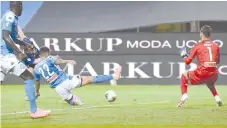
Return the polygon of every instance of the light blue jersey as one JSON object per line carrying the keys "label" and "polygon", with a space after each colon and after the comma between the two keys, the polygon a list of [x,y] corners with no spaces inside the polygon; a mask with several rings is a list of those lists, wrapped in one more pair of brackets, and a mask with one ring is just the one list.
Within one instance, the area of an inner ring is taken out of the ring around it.
{"label": "light blue jersey", "polygon": [[[13,41],[16,42],[16,41],[18,34],[17,26],[18,24],[18,17],[11,11],[7,11],[9,12],[6,12],[3,16],[1,20],[1,28],[2,30],[6,30],[10,32],[10,35]],[[0,50],[0,54],[5,55],[9,54],[10,53],[14,53],[13,49],[7,44],[5,42],[2,38],[0,44],[1,49]]]}
{"label": "light blue jersey", "polygon": [[50,56],[42,60],[37,64],[36,65],[34,69],[35,79],[36,80],[40,80],[40,76],[41,74],[43,78],[49,83],[51,88],[55,88],[56,86],[60,84],[64,81],[70,78],[69,77],[68,75],[67,75],[63,72],[62,71],[59,67],[60,66],[55,65],[56,58],[52,56]]}

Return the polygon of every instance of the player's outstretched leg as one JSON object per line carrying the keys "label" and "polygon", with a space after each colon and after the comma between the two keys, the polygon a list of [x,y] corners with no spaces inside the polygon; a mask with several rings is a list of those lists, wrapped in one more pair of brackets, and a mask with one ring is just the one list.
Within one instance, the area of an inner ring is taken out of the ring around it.
{"label": "player's outstretched leg", "polygon": [[214,97],[215,101],[217,102],[217,106],[221,107],[223,104],[220,97],[219,96],[216,90],[214,83],[208,83],[206,84],[209,89]]}
{"label": "player's outstretched leg", "polygon": [[33,119],[45,117],[49,115],[50,113],[50,111],[48,111],[42,110],[37,108],[36,102],[35,91],[34,84],[34,80],[33,80],[34,78],[32,74],[27,70],[25,72],[20,75],[20,77],[24,79],[24,86],[26,94],[27,95],[30,106],[30,112],[31,112],[30,114],[31,118],[35,118]]}
{"label": "player's outstretched leg", "polygon": [[186,72],[182,74],[181,79],[181,90],[182,96],[180,100],[177,105],[177,107],[183,107],[183,106],[186,100],[187,102],[188,98],[187,92],[188,84],[187,72]]}
{"label": "player's outstretched leg", "polygon": [[[69,88],[68,88],[69,86],[67,85],[71,85],[70,82],[66,81],[60,85],[56,87],[56,91],[68,104],[73,105],[83,105],[83,103],[76,95],[72,94],[71,90],[72,88],[76,88],[87,85],[87,84],[94,83],[101,83],[107,81],[113,80],[113,79],[117,81],[117,80],[121,79],[120,78],[121,71],[122,69],[120,65],[119,67],[116,71],[115,69],[115,73],[111,75],[104,75],[92,76],[88,76],[82,77],[81,81],[79,82],[78,82],[81,77],[77,76],[73,76],[71,83],[73,83],[73,85]],[[67,88],[69,89],[66,89]]]}
{"label": "player's outstretched leg", "polygon": [[122,67],[120,66],[115,70],[114,74],[109,75],[105,75],[91,76],[87,76],[82,78],[82,86],[92,83],[102,83],[108,81],[113,80],[113,79],[117,81],[118,80],[120,79],[121,71],[122,71]]}

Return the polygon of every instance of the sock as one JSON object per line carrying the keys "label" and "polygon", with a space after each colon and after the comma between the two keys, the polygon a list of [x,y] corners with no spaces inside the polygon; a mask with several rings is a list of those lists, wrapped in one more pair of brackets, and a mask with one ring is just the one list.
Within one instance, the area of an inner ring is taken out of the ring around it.
{"label": "sock", "polygon": [[111,75],[97,75],[99,76],[94,76],[92,80],[92,83],[101,83],[107,81],[109,81],[113,79],[113,76]]}
{"label": "sock", "polygon": [[66,100],[66,102],[70,105],[75,105],[75,100],[74,102],[73,96],[70,100]]}
{"label": "sock", "polygon": [[34,80],[25,80],[24,82],[24,86],[26,94],[27,95],[30,106],[30,111],[33,113],[35,113],[37,110],[36,100],[35,95]]}
{"label": "sock", "polygon": [[186,93],[187,93],[188,81],[184,75],[182,73],[181,80],[181,91],[182,95]]}
{"label": "sock", "polygon": [[214,97],[216,102],[222,101],[221,100],[221,98],[217,95]]}
{"label": "sock", "polygon": [[207,85],[207,86],[211,92],[214,97],[218,95],[216,89],[214,85]]}
{"label": "sock", "polygon": [[76,95],[72,95],[71,99],[69,100],[64,100],[70,105],[83,105],[83,103]]}
{"label": "sock", "polygon": [[184,93],[182,96],[181,101],[186,101],[184,100],[188,99],[188,97],[187,93]]}

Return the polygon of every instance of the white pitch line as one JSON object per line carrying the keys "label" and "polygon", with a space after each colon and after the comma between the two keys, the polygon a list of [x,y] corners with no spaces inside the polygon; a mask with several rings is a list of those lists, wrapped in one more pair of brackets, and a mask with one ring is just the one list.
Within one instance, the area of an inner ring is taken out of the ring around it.
{"label": "white pitch line", "polygon": [[[111,104],[107,105],[93,106],[87,106],[78,108],[74,108],[74,107],[70,109],[76,110],[80,110],[87,109],[95,108],[110,107],[119,106],[123,107],[121,106],[137,105],[153,104],[161,104],[168,103],[171,101],[162,101],[158,102],[151,102],[139,103],[125,104]],[[22,111],[20,112],[14,112],[1,114],[1,116],[12,115],[18,114],[22,114],[29,113],[29,111]],[[62,111],[67,109],[49,109],[52,111]]]}

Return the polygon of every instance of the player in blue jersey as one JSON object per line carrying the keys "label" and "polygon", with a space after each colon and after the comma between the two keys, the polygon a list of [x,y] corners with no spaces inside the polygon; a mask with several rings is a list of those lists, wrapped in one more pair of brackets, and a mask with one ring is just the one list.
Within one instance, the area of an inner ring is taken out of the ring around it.
{"label": "player in blue jersey", "polygon": [[74,88],[78,88],[85,85],[92,83],[100,83],[114,79],[114,80],[118,80],[120,77],[121,70],[121,66],[116,70],[114,74],[110,75],[87,76],[82,77],[78,75],[69,76],[60,69],[58,65],[61,64],[65,64],[69,63],[71,64],[75,64],[75,61],[71,60],[64,60],[56,58],[57,57],[50,56],[49,52],[50,52],[49,48],[45,47],[41,47],[40,50],[40,59],[39,63],[35,66],[34,70],[36,82],[36,93],[39,94],[40,82],[40,76],[41,76],[49,83],[51,88],[55,88],[56,91],[58,95],[62,97],[62,99],[66,101],[68,104],[73,105],[82,105],[82,103],[80,100],[77,96],[72,94],[72,89]]}
{"label": "player in blue jersey", "polygon": [[24,60],[24,64],[27,66],[29,71],[33,74],[34,74],[34,71],[33,71],[35,64],[37,64],[39,61],[39,50],[38,48],[34,46],[32,40],[31,42],[29,38],[26,38],[26,41],[24,41],[30,44],[32,44],[27,47],[24,48],[24,52],[27,56],[27,59]]}
{"label": "player in blue jersey", "polygon": [[[39,52],[38,48],[33,45],[31,45],[29,46],[24,48],[24,52],[27,56],[27,58],[23,61],[24,63],[27,67],[30,72],[34,75],[34,68],[35,64],[36,64],[38,63],[40,59],[39,58]],[[26,42],[30,44],[34,44],[33,43],[29,38],[25,38],[24,42]],[[26,100],[28,100],[27,94],[26,96]]]}
{"label": "player in blue jersey", "polygon": [[10,1],[10,11],[6,12],[3,16],[1,20],[2,39],[0,43],[0,78],[2,79],[8,72],[12,72],[15,75],[21,77],[24,81],[24,85],[25,91],[28,97],[30,106],[30,116],[33,118],[40,118],[48,116],[51,112],[43,110],[37,108],[36,101],[34,85],[34,77],[31,72],[28,71],[26,66],[25,65],[22,61],[26,59],[27,58],[26,54],[22,53],[22,51],[15,45],[16,43],[22,46],[29,47],[31,44],[24,42],[24,38],[21,30],[18,24],[18,17],[21,16],[22,12],[22,2],[20,1]]}

